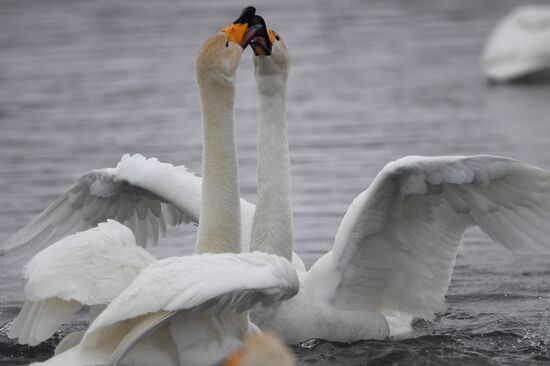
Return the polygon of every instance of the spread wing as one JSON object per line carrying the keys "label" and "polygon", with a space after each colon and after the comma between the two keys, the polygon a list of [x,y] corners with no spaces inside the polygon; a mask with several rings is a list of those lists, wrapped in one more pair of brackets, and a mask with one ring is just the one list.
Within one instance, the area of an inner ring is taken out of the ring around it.
{"label": "spread wing", "polygon": [[183,166],[177,167],[138,155],[124,155],[116,167],[91,171],[78,179],[70,189],[28,224],[0,245],[0,255],[4,256],[5,267],[18,267],[35,254],[49,245],[68,235],[94,227],[99,223],[111,219],[124,223],[134,231],[138,245],[144,246],[148,243],[156,243],[160,236],[164,235],[167,227],[177,225],[183,222],[198,221],[200,204],[200,178],[189,172]]}
{"label": "spread wing", "polygon": [[[167,228],[191,221],[198,224],[200,211],[201,191],[201,178],[188,171],[184,166],[175,166],[136,154],[132,156],[124,155],[116,167],[91,171],[78,179],[71,188],[27,225],[0,245],[0,254],[5,271],[21,267],[32,256],[49,245],[68,235],[94,227],[99,223],[111,219],[123,223],[134,232],[138,245],[143,246],[157,242],[159,238],[164,235]],[[253,205],[241,198],[243,241],[248,242],[254,209]]]}
{"label": "spread wing", "polygon": [[[375,309],[388,312],[395,311],[429,319],[444,308],[444,296],[449,285],[457,251],[465,230],[468,226],[477,225],[496,241],[516,252],[550,253],[550,172],[506,158],[487,156],[459,157],[416,157],[412,156],[390,163],[378,175],[370,187],[356,198],[347,211],[335,238],[330,273],[339,279],[334,295],[335,306],[356,309]],[[328,267],[314,268],[310,272],[326,271]]]}

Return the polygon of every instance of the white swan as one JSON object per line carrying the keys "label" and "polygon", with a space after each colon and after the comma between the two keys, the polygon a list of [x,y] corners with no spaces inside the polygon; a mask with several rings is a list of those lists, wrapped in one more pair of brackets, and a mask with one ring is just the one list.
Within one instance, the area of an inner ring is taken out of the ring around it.
{"label": "white swan", "polygon": [[[284,258],[263,253],[227,254],[240,251],[240,205],[238,193],[238,174],[233,127],[234,75],[243,49],[256,31],[252,28],[246,29],[249,21],[241,20],[227,27],[221,32],[209,38],[202,46],[197,59],[197,79],[201,96],[204,132],[203,164],[204,180],[202,188],[201,221],[196,249],[197,253],[218,253],[167,259],[156,261],[140,273],[128,288],[121,293],[94,321],[78,345],[59,354],[43,364],[50,365],[69,364],[73,365],[102,364],[146,365],[155,364],[170,365],[187,364],[208,365],[221,360],[242,341],[245,335],[256,328],[249,322],[246,310],[258,302],[267,305],[286,299],[297,292],[298,280],[291,264]],[[249,17],[255,15],[251,7],[243,15]]]}
{"label": "white swan", "polygon": [[[114,221],[107,224],[99,224],[99,228],[84,231],[69,236],[38,253],[28,264],[25,276],[28,282],[25,288],[27,300],[10,330],[10,338],[18,338],[19,343],[35,345],[49,338],[62,323],[68,322],[74,313],[84,305],[93,306],[91,320],[125,288],[131,283],[140,270],[153,261],[154,257],[137,247],[132,232]],[[139,155],[123,157],[116,169],[106,169],[86,174],[62,197],[16,236],[24,237],[35,228],[33,235],[40,235],[41,243],[47,244],[50,238],[56,238],[55,232],[65,233],[76,222],[85,226],[105,216],[107,210],[114,213],[117,218],[136,230],[144,246],[147,239],[157,240],[166,228],[166,224],[172,225],[191,220],[198,222],[200,193],[200,179],[181,167],[177,168]],[[147,191],[127,183],[138,181],[141,187],[151,187],[162,192],[179,206],[185,208],[185,214],[161,198],[156,198]],[[77,332],[67,337],[55,352],[59,352],[78,342],[84,332]],[[62,220],[64,215],[73,215],[78,219],[60,228],[52,223],[51,218]],[[241,199],[241,205],[248,209],[247,217],[251,217],[255,207]],[[304,270],[303,263],[299,260],[294,262],[298,269]],[[35,251],[33,240],[23,246]],[[89,213],[94,213],[94,218],[88,224]],[[180,198],[177,194],[179,188],[183,193]],[[79,213],[73,209],[85,210]],[[64,281],[69,276],[72,281]],[[39,228],[46,225],[45,231]],[[141,259],[138,266],[136,258]]]}
{"label": "white swan", "polygon": [[483,66],[488,79],[497,82],[504,82],[513,80],[545,70],[550,72],[550,6],[540,5],[529,5],[516,8],[499,23],[490,36],[485,47],[483,58]]}
{"label": "white swan", "polygon": [[[312,338],[346,342],[362,339],[381,339],[409,328],[412,317],[432,319],[435,313],[445,309],[444,299],[450,280],[458,248],[466,228],[476,224],[493,238],[514,251],[550,253],[550,173],[510,159],[490,156],[452,157],[424,157],[410,156],[390,163],[379,173],[370,186],[355,199],[347,211],[338,230],[332,250],[320,258],[307,273],[299,273],[300,287],[298,295],[276,306],[251,312],[252,319],[262,330],[274,330],[292,344]],[[258,195],[270,198],[264,203],[271,207],[271,215],[256,215],[252,232],[252,238],[262,236],[261,249],[266,252],[287,255],[292,251],[291,229],[286,197],[281,197],[289,193],[288,146],[284,129],[284,96],[288,65],[288,54],[283,41],[270,31],[269,38],[273,45],[271,56],[257,56],[255,72],[259,89],[269,93],[276,102],[262,105],[259,132],[260,144],[270,143],[270,148],[259,147]],[[264,201],[258,200],[257,212],[263,210]],[[252,240],[251,245],[254,250],[257,244]]]}

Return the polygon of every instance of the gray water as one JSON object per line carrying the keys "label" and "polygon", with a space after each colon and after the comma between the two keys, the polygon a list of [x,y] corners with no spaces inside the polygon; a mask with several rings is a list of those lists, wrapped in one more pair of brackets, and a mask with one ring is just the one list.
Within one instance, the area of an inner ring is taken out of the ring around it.
{"label": "gray water", "polygon": [[[348,205],[386,163],[405,155],[492,154],[510,156],[550,170],[550,87],[542,85],[488,88],[484,81],[479,60],[485,38],[498,19],[521,1],[493,0],[277,1],[261,0],[254,4],[270,25],[283,36],[292,56],[287,115],[291,149],[296,250],[309,266],[331,246],[335,231]],[[55,0],[0,0],[0,241],[8,237],[64,192],[75,179],[88,170],[115,165],[123,153],[136,152],[176,164],[184,164],[200,174],[201,162],[200,114],[194,78],[194,55],[203,39],[237,16],[246,3],[237,1]],[[550,304],[550,258],[512,255],[479,231],[469,231],[459,253],[447,299],[448,309],[433,322],[415,322],[413,333],[401,338],[344,345],[318,341],[295,348],[299,364],[336,365],[441,365],[541,365],[550,363],[550,334],[547,317]],[[242,196],[255,201],[256,96],[250,51],[246,52],[238,72],[236,113]],[[22,347],[5,338],[5,326],[0,329],[0,364],[15,365],[50,357],[58,337],[39,348]],[[154,251],[158,256],[191,253],[196,229],[184,228],[172,232]],[[0,326],[15,316],[18,304],[6,303],[0,314]],[[17,299],[10,283],[0,284],[0,298]],[[78,320],[61,331],[84,326]]]}

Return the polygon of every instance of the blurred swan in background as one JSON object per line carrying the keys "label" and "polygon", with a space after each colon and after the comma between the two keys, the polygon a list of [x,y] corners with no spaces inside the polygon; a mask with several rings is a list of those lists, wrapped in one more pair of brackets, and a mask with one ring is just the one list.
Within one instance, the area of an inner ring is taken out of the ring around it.
{"label": "blurred swan in background", "polygon": [[274,335],[267,333],[251,334],[245,339],[244,344],[233,352],[231,354],[224,363],[223,366],[291,366],[295,365],[294,359],[292,354],[286,345],[282,343],[280,339]]}
{"label": "blurred swan in background", "polygon": [[512,81],[542,72],[550,72],[550,6],[544,5],[529,5],[516,8],[499,23],[490,36],[485,47],[483,58],[483,66],[487,77],[490,81],[499,82]]}

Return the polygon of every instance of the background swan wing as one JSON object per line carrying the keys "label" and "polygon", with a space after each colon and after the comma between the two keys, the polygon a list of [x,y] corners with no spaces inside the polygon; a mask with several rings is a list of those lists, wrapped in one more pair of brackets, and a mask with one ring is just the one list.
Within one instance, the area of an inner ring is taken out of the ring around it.
{"label": "background swan wing", "polygon": [[132,156],[124,155],[116,167],[91,171],[78,179],[71,188],[27,225],[0,245],[0,255],[5,255],[5,262],[20,264],[45,247],[68,235],[91,228],[108,219],[114,219],[130,227],[135,234],[137,242],[141,247],[149,243],[156,243],[160,236],[164,235],[167,227],[190,221],[198,222],[200,202],[201,179],[188,171],[182,166],[177,167],[170,164],[162,163],[153,158],[149,159],[137,154]]}
{"label": "background swan wing", "polygon": [[140,319],[120,344],[117,353],[124,354],[141,338],[180,311],[192,309],[197,315],[209,311],[215,314],[228,306],[238,312],[246,311],[256,304],[261,303],[266,306],[290,298],[298,292],[299,284],[296,272],[291,264],[284,258],[259,252],[235,254],[207,254],[168,258],[155,262],[139,274],[131,285],[115,299],[92,323],[83,340],[84,345],[93,345],[100,341],[104,330],[108,334],[112,332],[112,326],[136,319]]}
{"label": "background swan wing", "polygon": [[331,261],[321,260],[320,266],[332,268],[338,283],[334,300],[336,306],[358,309],[365,308],[402,312],[429,319],[437,312],[444,309],[444,296],[449,285],[457,251],[467,226],[477,225],[491,237],[513,251],[524,252],[550,253],[550,172],[506,158],[487,156],[457,157],[417,157],[411,156],[389,163],[378,175],[370,187],[356,198],[347,211],[336,235]]}
{"label": "background swan wing", "polygon": [[108,304],[132,282],[139,272],[153,262],[155,258],[142,248],[137,246],[132,231],[127,227],[113,220],[103,223],[99,223],[98,227],[71,235],[41,251],[29,261],[24,270],[23,275],[27,281],[25,288],[26,301],[10,329],[9,338],[18,338],[20,344],[35,345],[51,337],[61,324],[66,322],[84,305],[95,305]]}

